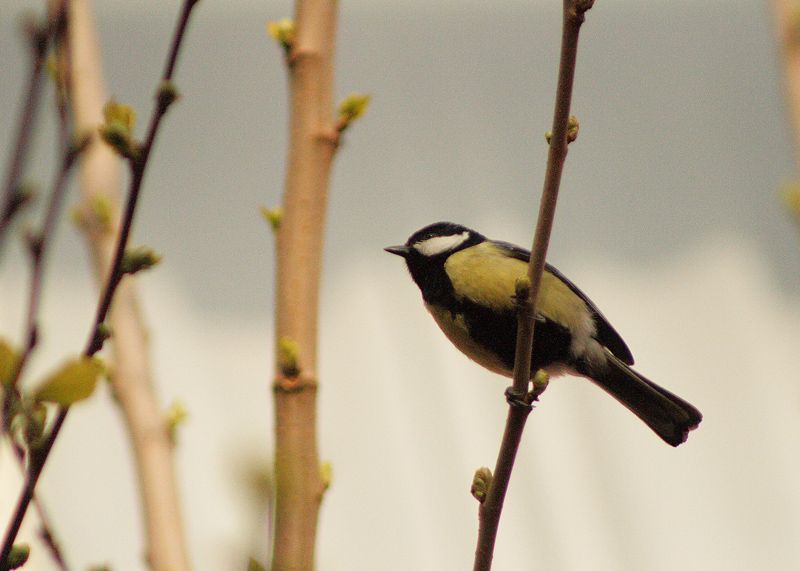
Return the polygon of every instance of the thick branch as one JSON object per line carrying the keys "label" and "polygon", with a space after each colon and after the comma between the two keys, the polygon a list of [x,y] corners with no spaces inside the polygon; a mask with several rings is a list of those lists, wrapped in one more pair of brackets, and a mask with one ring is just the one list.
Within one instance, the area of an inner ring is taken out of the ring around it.
{"label": "thick branch", "polygon": [[784,83],[787,103],[791,121],[792,133],[794,140],[796,164],[800,170],[800,28],[798,28],[798,17],[800,17],[800,6],[793,0],[773,0],[776,32],[782,53],[782,62],[784,70]]}
{"label": "thick branch", "polygon": [[321,478],[316,437],[316,406],[318,301],[324,225],[331,163],[336,150],[333,111],[333,61],[337,3],[329,0],[297,0],[295,10],[296,33],[289,56],[290,86],[290,138],[282,220],[277,233],[277,271],[276,328],[277,340],[290,340],[298,350],[295,370],[286,370],[278,359],[274,392],[276,421],[275,444],[276,498],[272,570],[307,570],[313,568],[318,511],[324,488]]}
{"label": "thick branch", "polygon": [[514,400],[522,399],[529,405],[536,395],[527,391],[530,378],[530,363],[534,334],[536,302],[553,223],[561,176],[567,152],[567,133],[579,34],[585,11],[591,8],[594,0],[564,0],[562,39],[556,99],[546,173],[528,272],[530,282],[528,304],[523,304],[524,312],[532,323],[532,327],[518,327],[517,347],[513,386],[506,426],[492,481],[485,500],[479,508],[479,533],[474,564],[475,571],[490,570],[500,517],[515,458],[530,408]]}

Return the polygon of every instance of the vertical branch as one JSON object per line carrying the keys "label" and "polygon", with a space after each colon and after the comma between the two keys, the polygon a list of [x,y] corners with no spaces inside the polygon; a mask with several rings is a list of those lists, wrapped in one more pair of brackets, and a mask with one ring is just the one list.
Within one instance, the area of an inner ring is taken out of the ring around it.
{"label": "vertical branch", "polygon": [[35,121],[35,117],[41,92],[43,76],[42,71],[49,38],[53,26],[45,25],[41,26],[30,20],[25,29],[31,52],[31,66],[24,98],[24,104],[20,117],[12,153],[10,157],[3,189],[0,208],[0,253],[2,248],[3,239],[14,215],[18,210],[24,199],[19,187],[30,145],[30,140]]}
{"label": "vertical branch", "polygon": [[531,326],[518,326],[517,346],[513,386],[508,392],[509,411],[494,474],[485,497],[479,508],[479,532],[474,563],[474,571],[488,571],[491,566],[501,512],[517,451],[531,406],[541,389],[528,390],[534,333],[536,302],[553,223],[561,176],[567,152],[569,115],[576,61],[579,32],[587,11],[592,7],[594,0],[564,0],[562,38],[556,99],[547,165],[539,213],[528,271],[529,283],[518,286],[518,298],[523,292],[519,314],[519,322],[527,321]]}
{"label": "vertical branch", "polygon": [[[146,329],[138,304],[134,280],[126,280],[120,284],[109,319],[113,336],[110,341],[113,357],[112,383],[133,448],[146,534],[148,561],[152,569],[182,571],[190,568],[184,535],[170,435],[153,386]],[[95,137],[83,158],[80,170],[81,206],[81,225],[98,281],[110,274],[116,238],[120,231],[119,206],[120,162],[113,150]],[[70,0],[71,18],[70,38],[71,100],[77,128],[81,131],[95,131],[103,121],[103,106],[107,98],[103,80],[98,43],[88,0]]]}
{"label": "vertical branch", "polygon": [[[337,3],[331,0],[297,0],[295,8],[295,34],[288,52],[290,83],[290,136],[282,218],[277,234],[276,336],[279,353],[273,387],[275,408],[275,456],[276,490],[272,570],[307,570],[313,568],[318,512],[324,490],[318,457],[316,427],[318,301],[325,216],[330,170],[338,139],[333,117],[334,45]],[[286,346],[296,349],[287,356]]]}
{"label": "vertical branch", "polygon": [[800,169],[800,7],[795,0],[772,0],[776,33],[782,56],[782,63],[784,71],[784,86],[794,142],[795,157],[797,168]]}

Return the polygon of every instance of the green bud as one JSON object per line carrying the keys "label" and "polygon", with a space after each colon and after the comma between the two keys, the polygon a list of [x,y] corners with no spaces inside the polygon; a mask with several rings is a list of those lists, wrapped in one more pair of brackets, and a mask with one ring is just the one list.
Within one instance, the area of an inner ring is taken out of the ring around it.
{"label": "green bud", "polygon": [[4,339],[0,337],[0,382],[4,386],[8,386],[11,382],[16,372],[20,357],[17,351]]}
{"label": "green bud", "polygon": [[337,129],[340,133],[347,129],[352,123],[364,115],[371,99],[369,95],[354,93],[347,97],[340,103],[338,111],[339,113],[339,120]]}
{"label": "green bud", "polygon": [[260,206],[260,211],[263,218],[269,223],[271,227],[274,232],[278,230],[282,221],[283,211],[281,207],[276,207],[271,209],[264,206]]}
{"label": "green bud", "polygon": [[180,95],[176,85],[170,80],[163,80],[159,86],[157,94],[157,102],[160,108],[164,111],[173,103],[179,99]]}
{"label": "green bud", "polygon": [[166,422],[170,440],[173,445],[177,442],[177,430],[188,418],[188,412],[184,406],[180,401],[174,401],[166,411]]}
{"label": "green bud", "polygon": [[278,365],[283,375],[290,377],[294,377],[298,376],[300,372],[298,363],[299,359],[299,344],[294,340],[285,336],[278,339]]}
{"label": "green bud", "polygon": [[289,18],[285,18],[278,21],[269,21],[266,26],[267,33],[270,36],[282,46],[287,53],[290,51],[294,42],[296,30],[294,21]]}
{"label": "green bud", "polygon": [[568,119],[567,132],[567,142],[570,143],[576,140],[578,135],[580,126],[577,117],[571,114]]}
{"label": "green bud", "polygon": [[247,571],[266,571],[266,568],[260,563],[251,557],[248,562]]}
{"label": "green bud", "polygon": [[537,370],[534,376],[532,381],[533,385],[533,389],[532,394],[533,400],[538,400],[539,395],[540,395],[545,391],[548,386],[549,382],[549,374],[542,370]]}
{"label": "green bud", "polygon": [[134,274],[141,271],[149,269],[161,262],[162,257],[149,247],[145,246],[138,246],[126,250],[124,254],[121,266],[121,270],[123,274]]}
{"label": "green bud", "polygon": [[24,565],[28,560],[30,553],[30,545],[23,543],[13,545],[5,563],[6,568],[11,570],[16,569]]}
{"label": "green bud", "polygon": [[324,491],[327,490],[330,486],[332,482],[333,474],[333,468],[331,462],[326,461],[321,463],[320,468],[320,475]]}
{"label": "green bud", "polygon": [[133,159],[138,153],[138,145],[133,139],[129,130],[121,122],[114,122],[100,126],[99,131],[102,139],[118,153],[122,158]]}
{"label": "green bud", "polygon": [[487,467],[481,467],[475,471],[470,491],[472,496],[481,503],[483,503],[485,499],[492,481],[493,476],[491,470]]}

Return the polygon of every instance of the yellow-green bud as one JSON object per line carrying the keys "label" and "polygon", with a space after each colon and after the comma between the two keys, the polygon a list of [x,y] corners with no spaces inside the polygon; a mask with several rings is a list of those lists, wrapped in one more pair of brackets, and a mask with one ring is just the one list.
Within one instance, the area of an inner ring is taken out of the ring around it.
{"label": "yellow-green bud", "polygon": [[364,115],[369,104],[371,96],[363,94],[353,93],[347,97],[340,103],[338,111],[339,115],[339,120],[337,128],[339,132],[342,132],[350,126],[355,121]]}
{"label": "yellow-green bud", "polygon": [[147,270],[161,262],[162,257],[149,247],[145,246],[138,246],[126,250],[124,254],[121,266],[121,270],[123,274],[134,274],[140,271]]}
{"label": "yellow-green bud", "polygon": [[285,336],[278,339],[278,367],[285,376],[292,377],[299,375],[299,344],[294,340]]}
{"label": "yellow-green bud", "polygon": [[320,468],[320,475],[324,491],[327,490],[330,486],[332,482],[333,475],[333,471],[332,464],[326,461],[321,463]]}
{"label": "yellow-green bud", "polygon": [[285,18],[278,21],[269,21],[267,24],[266,29],[269,36],[270,36],[282,46],[286,52],[291,50],[295,37],[296,30],[294,21],[290,18]]}
{"label": "yellow-green bud", "polygon": [[277,231],[279,228],[282,221],[283,213],[283,209],[280,207],[276,207],[271,209],[261,205],[260,210],[262,216],[270,225],[273,231]]}
{"label": "yellow-green bud", "polygon": [[177,440],[177,430],[188,418],[188,411],[180,401],[174,401],[166,411],[166,422],[170,440],[174,445]]}
{"label": "yellow-green bud", "polygon": [[5,563],[7,569],[13,570],[23,566],[28,560],[30,553],[30,546],[25,543],[21,543],[13,545]]}
{"label": "yellow-green bud", "polygon": [[491,470],[487,467],[481,467],[475,471],[470,491],[471,495],[481,503],[483,503],[485,499],[492,481],[493,476]]}

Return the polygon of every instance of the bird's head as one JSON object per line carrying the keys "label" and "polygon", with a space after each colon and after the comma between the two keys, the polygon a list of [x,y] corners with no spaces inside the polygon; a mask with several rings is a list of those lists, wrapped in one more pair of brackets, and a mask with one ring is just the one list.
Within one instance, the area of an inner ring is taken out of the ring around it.
{"label": "bird's head", "polygon": [[426,301],[432,302],[451,292],[452,288],[445,272],[445,263],[450,255],[486,241],[484,236],[464,226],[448,222],[436,222],[413,233],[404,245],[385,247],[386,251],[404,258],[412,278],[420,288]]}
{"label": "bird's head", "polygon": [[437,222],[423,228],[412,234],[404,245],[385,247],[386,251],[404,258],[409,264],[442,261],[452,254],[456,252],[480,243],[486,240],[484,236],[464,226],[449,222]]}

